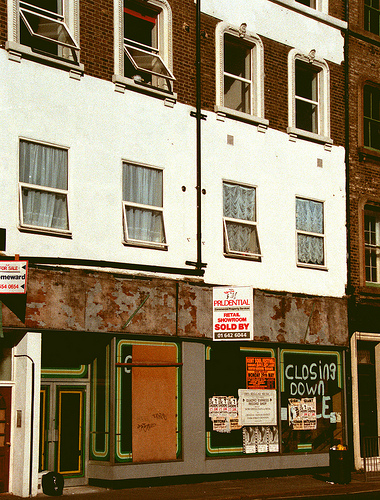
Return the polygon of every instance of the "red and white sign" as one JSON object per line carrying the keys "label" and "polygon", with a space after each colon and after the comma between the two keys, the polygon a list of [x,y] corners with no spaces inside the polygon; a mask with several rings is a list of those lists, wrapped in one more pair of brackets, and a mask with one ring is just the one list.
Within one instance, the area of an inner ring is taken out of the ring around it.
{"label": "red and white sign", "polygon": [[213,292],[213,340],[253,340],[253,291],[252,287],[214,287]]}
{"label": "red and white sign", "polygon": [[22,294],[26,293],[26,285],[28,265],[28,261],[0,261],[0,293],[6,294],[13,293],[17,293]]}

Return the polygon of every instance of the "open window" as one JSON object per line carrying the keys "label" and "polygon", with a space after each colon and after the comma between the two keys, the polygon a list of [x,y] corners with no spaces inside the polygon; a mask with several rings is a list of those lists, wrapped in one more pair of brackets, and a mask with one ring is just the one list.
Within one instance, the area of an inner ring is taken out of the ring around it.
{"label": "open window", "polygon": [[20,1],[19,5],[20,19],[20,43],[29,46],[35,51],[72,60],[78,62],[79,47],[70,32],[68,27],[65,23],[62,2],[58,0],[54,1],[38,0],[32,0],[32,2],[26,2]]}
{"label": "open window", "polygon": [[228,255],[253,258],[259,260],[261,256],[257,227],[256,206],[256,188],[251,186],[242,185],[229,182],[223,182],[223,218],[225,249],[225,253]]}
{"label": "open window", "polygon": [[330,100],[329,91],[329,69],[327,64],[322,60],[317,58],[314,50],[307,55],[301,53],[294,49],[289,52],[288,78],[289,96],[289,122],[288,133],[292,136],[297,137],[297,136],[321,142],[331,147],[332,143],[330,136],[330,121],[329,104]]}
{"label": "open window", "polygon": [[14,6],[9,17],[9,38],[6,47],[13,59],[17,59],[17,54],[37,59],[53,62],[58,66],[67,67],[82,71],[83,67],[79,63],[79,55],[80,49],[78,41],[79,35],[79,21],[77,0],[13,0]]}
{"label": "open window", "polygon": [[139,91],[164,96],[173,93],[173,82],[175,78],[172,72],[171,27],[171,9],[166,0],[116,0],[118,7],[115,18],[115,31],[120,38],[115,40],[115,49],[118,55],[115,60],[115,71],[114,80],[116,84],[126,88],[134,88]]}
{"label": "open window", "polygon": [[160,11],[139,3],[126,0],[124,4],[124,50],[125,54],[124,63],[124,75],[131,78],[137,83],[143,83],[156,86],[167,90],[171,90],[171,83],[174,79],[174,76],[161,56],[159,46],[160,42],[159,37],[160,33],[159,22]]}
{"label": "open window", "polygon": [[297,259],[298,265],[305,266],[316,266],[320,267],[325,266],[324,222],[324,207],[322,202],[303,198],[296,197],[296,221],[297,243]]}
{"label": "open window", "polygon": [[68,149],[27,141],[21,139],[19,151],[19,180],[20,212],[20,227],[32,230],[65,234],[69,233],[68,200]]}
{"label": "open window", "polygon": [[123,207],[124,237],[125,243],[167,249],[164,224],[163,211],[163,171],[155,168],[123,162]]}

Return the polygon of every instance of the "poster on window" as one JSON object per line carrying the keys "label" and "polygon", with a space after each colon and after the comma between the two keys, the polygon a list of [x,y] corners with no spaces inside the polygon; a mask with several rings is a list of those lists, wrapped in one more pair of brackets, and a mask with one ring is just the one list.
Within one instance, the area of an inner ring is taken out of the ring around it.
{"label": "poster on window", "polygon": [[246,357],[246,384],[247,389],[276,389],[276,359],[267,357]]}
{"label": "poster on window", "polygon": [[238,389],[239,398],[238,403],[239,424],[243,426],[254,426],[277,425],[277,417],[276,390]]}
{"label": "poster on window", "polygon": [[277,452],[279,451],[278,430],[278,426],[249,426],[247,427],[243,427],[243,445],[244,453],[258,453]]}
{"label": "poster on window", "polygon": [[228,433],[234,430],[241,428],[238,421],[238,409],[237,398],[230,396],[215,396],[209,399],[209,416],[213,424],[213,430],[217,432]]}
{"label": "poster on window", "polygon": [[213,340],[221,341],[224,340],[253,340],[253,291],[252,287],[213,287]]}
{"label": "poster on window", "polygon": [[301,398],[300,400],[291,398],[289,401],[288,409],[289,411],[289,425],[292,426],[293,430],[315,430],[317,427],[316,398],[314,396],[313,398]]}

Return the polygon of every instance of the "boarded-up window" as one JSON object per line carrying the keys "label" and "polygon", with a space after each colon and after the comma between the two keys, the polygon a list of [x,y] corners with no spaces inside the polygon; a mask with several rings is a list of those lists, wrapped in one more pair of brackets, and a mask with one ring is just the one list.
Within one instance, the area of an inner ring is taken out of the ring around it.
{"label": "boarded-up window", "polygon": [[180,375],[179,346],[173,343],[152,343],[120,341],[117,350],[118,363],[130,363],[117,368],[117,424],[116,455],[117,461],[131,460],[135,462],[149,462],[171,460],[178,458],[180,452],[179,427],[179,380]]}

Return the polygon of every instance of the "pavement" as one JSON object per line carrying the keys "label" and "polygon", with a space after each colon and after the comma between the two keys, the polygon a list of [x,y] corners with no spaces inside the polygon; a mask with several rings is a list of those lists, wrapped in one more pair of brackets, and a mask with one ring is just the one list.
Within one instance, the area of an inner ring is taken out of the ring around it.
{"label": "pavement", "polygon": [[[64,487],[62,498],[70,495],[73,499],[84,500],[238,500],[259,500],[282,499],[290,500],[301,499],[315,500],[325,498],[332,500],[375,499],[380,500],[380,479],[367,481],[363,472],[352,472],[350,484],[342,484],[332,483],[329,473],[322,474],[308,475],[304,474],[275,477],[255,477],[202,482],[193,482],[189,484],[175,484],[169,485],[137,487],[122,489],[111,489],[88,485],[89,486]],[[17,500],[22,498],[6,493],[0,494],[0,500]],[[36,499],[50,498],[41,492]]]}

